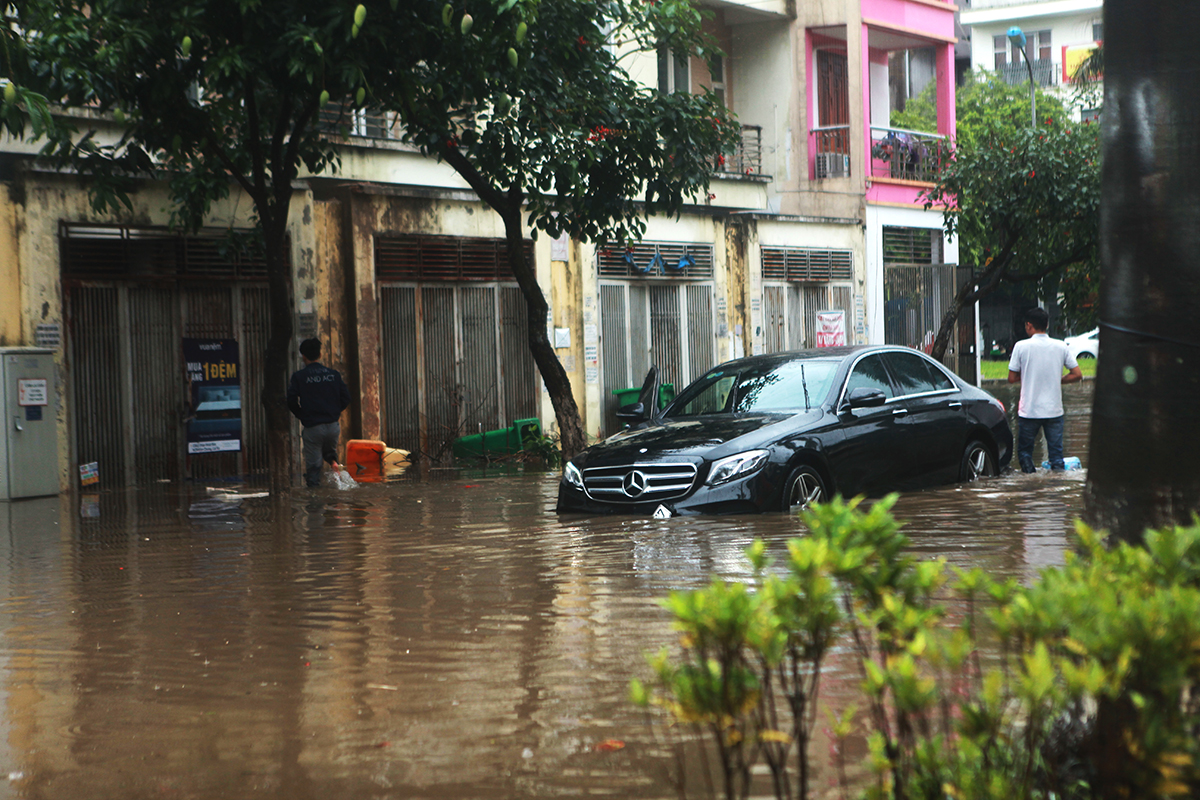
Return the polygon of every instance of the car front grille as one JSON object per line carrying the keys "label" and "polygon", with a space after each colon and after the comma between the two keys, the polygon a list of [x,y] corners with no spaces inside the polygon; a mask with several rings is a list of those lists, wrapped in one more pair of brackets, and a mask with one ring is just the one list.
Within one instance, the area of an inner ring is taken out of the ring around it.
{"label": "car front grille", "polygon": [[605,502],[632,503],[656,502],[685,496],[693,485],[698,471],[695,464],[684,462],[653,462],[606,467],[586,468],[583,473],[585,491],[592,499]]}

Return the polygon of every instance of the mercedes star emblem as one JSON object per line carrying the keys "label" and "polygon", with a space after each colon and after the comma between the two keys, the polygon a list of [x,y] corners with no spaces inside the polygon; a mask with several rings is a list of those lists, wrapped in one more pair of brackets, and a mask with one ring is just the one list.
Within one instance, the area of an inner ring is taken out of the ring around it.
{"label": "mercedes star emblem", "polygon": [[638,497],[646,491],[648,484],[647,478],[641,471],[633,470],[626,474],[622,482],[622,486],[626,495],[632,498]]}

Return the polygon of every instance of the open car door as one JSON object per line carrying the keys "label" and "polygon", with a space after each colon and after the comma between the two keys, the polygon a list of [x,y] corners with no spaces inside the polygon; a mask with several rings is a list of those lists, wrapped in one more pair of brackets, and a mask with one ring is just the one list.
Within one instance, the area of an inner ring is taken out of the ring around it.
{"label": "open car door", "polygon": [[632,424],[654,421],[659,415],[658,401],[659,389],[659,379],[657,366],[652,365],[646,375],[636,403],[623,406],[617,411],[616,416],[627,423]]}

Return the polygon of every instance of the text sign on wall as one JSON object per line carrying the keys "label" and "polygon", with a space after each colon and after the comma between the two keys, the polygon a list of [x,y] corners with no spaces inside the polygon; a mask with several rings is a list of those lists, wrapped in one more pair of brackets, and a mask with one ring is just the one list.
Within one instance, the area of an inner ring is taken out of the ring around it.
{"label": "text sign on wall", "polygon": [[240,369],[237,340],[227,339],[199,339],[183,338],[182,346],[191,403],[191,413],[187,425],[188,454],[214,452],[241,450],[241,416]]}
{"label": "text sign on wall", "polygon": [[817,313],[816,328],[816,347],[822,347],[845,346],[846,340],[845,311],[822,311]]}
{"label": "text sign on wall", "polygon": [[48,383],[46,379],[18,379],[18,406],[45,406],[49,405],[48,392]]}

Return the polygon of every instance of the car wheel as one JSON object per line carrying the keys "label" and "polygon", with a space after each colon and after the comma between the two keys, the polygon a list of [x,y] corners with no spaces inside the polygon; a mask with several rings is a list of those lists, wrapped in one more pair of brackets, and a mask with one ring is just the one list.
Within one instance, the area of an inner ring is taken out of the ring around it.
{"label": "car wheel", "polygon": [[1096,358],[1096,354],[1086,351],[1082,351],[1077,354],[1077,359],[1092,359]]}
{"label": "car wheel", "polygon": [[960,472],[960,482],[972,482],[982,477],[995,477],[998,473],[994,458],[984,444],[978,441],[971,441],[964,452]]}
{"label": "car wheel", "polygon": [[804,465],[793,471],[785,486],[783,507],[785,511],[803,510],[808,508],[814,503],[826,501],[826,491],[824,483],[818,472],[812,467]]}

